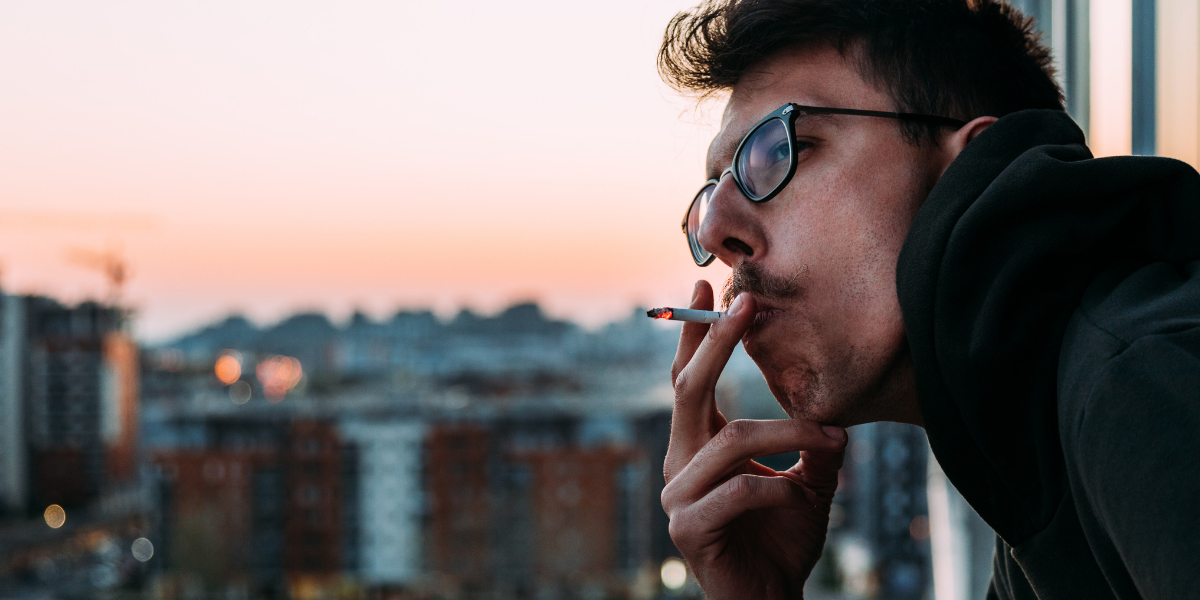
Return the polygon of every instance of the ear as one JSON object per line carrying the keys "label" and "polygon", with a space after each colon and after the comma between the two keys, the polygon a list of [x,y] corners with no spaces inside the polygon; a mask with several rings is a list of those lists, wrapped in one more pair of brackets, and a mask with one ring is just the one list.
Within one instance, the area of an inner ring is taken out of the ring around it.
{"label": "ear", "polygon": [[966,145],[998,119],[997,117],[985,116],[974,119],[942,139],[940,146],[943,162],[940,169],[943,173],[956,158]]}

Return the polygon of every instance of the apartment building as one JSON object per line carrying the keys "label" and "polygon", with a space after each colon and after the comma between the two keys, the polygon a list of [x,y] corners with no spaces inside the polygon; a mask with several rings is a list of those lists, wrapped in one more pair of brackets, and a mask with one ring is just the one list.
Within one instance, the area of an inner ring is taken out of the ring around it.
{"label": "apartment building", "polygon": [[0,512],[15,515],[37,514],[50,503],[75,508],[89,505],[106,493],[135,483],[139,396],[139,353],[127,331],[122,310],[90,302],[69,308],[50,298],[34,296],[0,296]]}

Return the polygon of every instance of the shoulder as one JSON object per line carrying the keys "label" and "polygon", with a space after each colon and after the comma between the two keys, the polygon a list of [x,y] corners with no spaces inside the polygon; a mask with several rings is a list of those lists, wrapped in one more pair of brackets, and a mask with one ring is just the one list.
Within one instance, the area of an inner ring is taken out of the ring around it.
{"label": "shoulder", "polygon": [[1107,272],[1089,290],[1069,326],[1060,353],[1058,410],[1060,439],[1068,477],[1086,530],[1095,550],[1112,559],[1104,564],[1123,564],[1140,589],[1157,591],[1144,597],[1179,597],[1173,593],[1186,588],[1186,576],[1200,566],[1200,511],[1194,501],[1200,494],[1200,479],[1195,475],[1193,463],[1200,444],[1200,262],[1180,268],[1159,264]]}
{"label": "shoulder", "polygon": [[1200,409],[1200,261],[1177,267],[1163,262],[1140,266],[1118,266],[1102,274],[1087,290],[1064,335],[1059,362],[1059,427],[1065,442],[1079,435],[1085,425],[1090,429],[1112,425],[1115,414],[1149,423]]}
{"label": "shoulder", "polygon": [[1138,267],[1120,267],[1105,273],[1089,288],[1064,337],[1059,366],[1058,426],[1068,470],[1084,480],[1121,473],[1130,474],[1178,471],[1186,456],[1200,446],[1200,261],[1177,267],[1162,263]]}
{"label": "shoulder", "polygon": [[[1112,461],[1127,460],[1134,445],[1141,460],[1166,461],[1182,458],[1174,455],[1183,448],[1200,445],[1200,261],[1179,267],[1159,263],[1138,267],[1118,267],[1103,274],[1088,289],[1066,332],[1060,354],[1058,411],[1060,435],[1067,463],[1082,461],[1096,468],[1114,468]],[[1169,455],[1149,457],[1159,450]]]}

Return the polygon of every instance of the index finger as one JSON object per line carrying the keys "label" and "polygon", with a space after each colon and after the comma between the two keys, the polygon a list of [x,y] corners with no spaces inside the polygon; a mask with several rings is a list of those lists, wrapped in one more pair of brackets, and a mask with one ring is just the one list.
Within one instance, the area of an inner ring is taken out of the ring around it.
{"label": "index finger", "polygon": [[784,419],[759,421],[745,420],[734,421],[725,426],[718,435],[704,445],[678,474],[672,483],[686,490],[685,494],[698,498],[753,458],[799,450],[812,454],[817,451],[821,454],[840,454],[846,441],[844,436],[836,437],[816,422],[800,419]]}
{"label": "index finger", "polygon": [[734,302],[724,317],[711,325],[687,363],[674,380],[675,400],[672,416],[668,471],[686,464],[691,458],[712,436],[716,429],[712,426],[718,419],[715,403],[715,385],[733,350],[753,321],[755,302],[746,294],[742,294]]}
{"label": "index finger", "polygon": [[749,294],[743,293],[736,298],[723,317],[710,326],[692,355],[675,380],[677,396],[681,389],[710,390],[715,387],[718,379],[733,351],[751,325],[755,315],[755,301]]}
{"label": "index finger", "polygon": [[[680,335],[677,351],[672,365],[671,374],[672,383],[674,384],[679,374],[690,361],[711,326],[707,323],[684,322]],[[705,280],[700,280],[695,283],[692,297],[688,307],[692,309],[705,310],[712,310],[714,303],[714,293],[710,284]]]}

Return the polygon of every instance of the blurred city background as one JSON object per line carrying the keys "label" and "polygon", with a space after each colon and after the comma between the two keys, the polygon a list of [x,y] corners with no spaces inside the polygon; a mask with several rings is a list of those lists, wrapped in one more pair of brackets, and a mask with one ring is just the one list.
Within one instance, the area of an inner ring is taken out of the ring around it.
{"label": "blurred city background", "polygon": [[[672,397],[668,373],[678,329],[645,319],[642,306],[683,304],[699,276],[719,285],[727,269],[696,270],[676,227],[697,184],[721,103],[681,98],[658,83],[653,60],[664,24],[689,1],[566,3],[528,0],[516,3],[114,2],[0,2],[0,305],[0,599],[697,598],[700,591],[670,541],[659,500]],[[885,423],[855,427],[831,518],[830,543],[807,588],[809,598],[981,599],[990,573],[993,535],[942,476],[919,428]],[[1200,0],[1023,0],[1055,54],[1070,112],[1086,131],[1096,154],[1158,154],[1200,162]],[[718,403],[730,418],[784,418],[753,363],[739,350],[718,385]],[[786,468],[796,456],[763,457],[769,466]]]}

